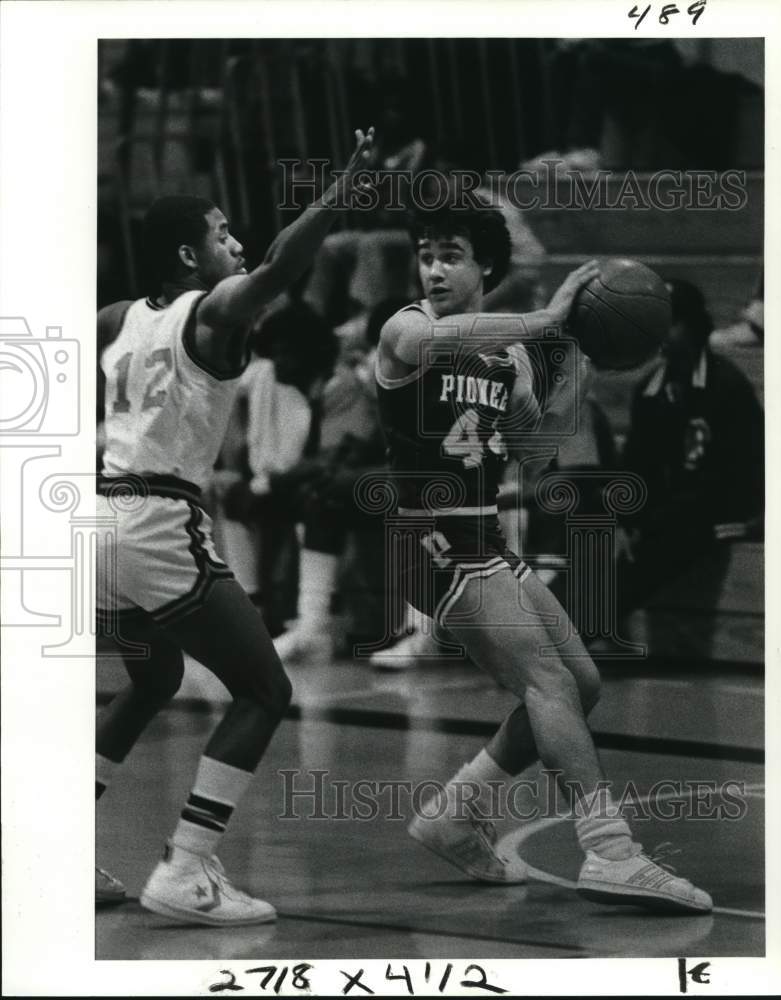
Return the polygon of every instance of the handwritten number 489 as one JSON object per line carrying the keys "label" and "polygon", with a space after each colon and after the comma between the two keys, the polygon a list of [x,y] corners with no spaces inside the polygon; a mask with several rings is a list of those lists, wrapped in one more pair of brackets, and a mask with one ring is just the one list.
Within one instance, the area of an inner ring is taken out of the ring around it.
{"label": "handwritten number 489", "polygon": [[[692,19],[692,24],[696,25],[705,8],[707,0],[697,0],[689,5],[686,12]],[[675,4],[669,3],[663,5],[658,18],[660,24],[667,25],[673,15],[680,13],[679,9]],[[650,3],[640,12],[637,5],[633,6],[629,12],[628,17],[636,19],[635,30],[637,29],[651,9]]]}

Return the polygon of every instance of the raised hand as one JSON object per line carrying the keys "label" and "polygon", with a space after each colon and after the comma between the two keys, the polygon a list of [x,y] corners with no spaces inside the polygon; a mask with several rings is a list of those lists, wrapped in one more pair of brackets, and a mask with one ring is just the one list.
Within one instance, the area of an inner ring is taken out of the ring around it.
{"label": "raised hand", "polygon": [[351,176],[369,160],[374,140],[374,128],[372,125],[366,133],[359,129],[355,129],[356,147],[345,168],[345,172]]}
{"label": "raised hand", "polygon": [[322,204],[331,207],[349,207],[347,196],[353,186],[355,174],[365,167],[370,158],[374,139],[374,129],[372,125],[365,134],[361,129],[355,129],[356,146],[346,166],[337,179],[322,196]]}

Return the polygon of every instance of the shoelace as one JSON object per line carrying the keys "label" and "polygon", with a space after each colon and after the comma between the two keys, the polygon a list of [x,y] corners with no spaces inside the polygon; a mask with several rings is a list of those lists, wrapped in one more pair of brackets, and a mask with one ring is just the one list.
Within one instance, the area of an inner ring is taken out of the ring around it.
{"label": "shoelace", "polygon": [[478,834],[493,848],[497,839],[497,832],[493,821],[481,817],[470,803],[466,803],[466,808],[469,814],[471,824]]}
{"label": "shoelace", "polygon": [[215,878],[219,888],[226,897],[247,901],[253,901],[252,897],[247,893],[237,887],[230,881],[221,862],[217,856],[212,855],[209,860],[207,871],[209,875]]}
{"label": "shoelace", "polygon": [[97,873],[105,878],[109,883],[114,883],[119,881],[105,870],[99,867],[96,868]]}
{"label": "shoelace", "polygon": [[466,807],[469,814],[471,825],[488,850],[503,863],[507,864],[510,861],[504,856],[498,855],[495,850],[495,845],[498,838],[495,822],[481,817],[470,803],[466,803]]}
{"label": "shoelace", "polygon": [[682,850],[674,846],[672,842],[662,842],[654,848],[653,852],[646,855],[650,861],[662,868],[674,876],[679,877],[676,868],[665,860],[670,857],[681,854]]}

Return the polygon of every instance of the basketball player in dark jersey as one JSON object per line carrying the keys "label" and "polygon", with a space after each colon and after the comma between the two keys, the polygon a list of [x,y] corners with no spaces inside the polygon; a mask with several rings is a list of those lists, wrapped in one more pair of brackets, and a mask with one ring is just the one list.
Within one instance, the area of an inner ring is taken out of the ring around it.
{"label": "basketball player in dark jersey", "polygon": [[[484,292],[503,278],[509,257],[509,237],[500,213],[474,206],[468,210],[419,212],[411,230],[424,299],[396,313],[382,329],[376,366],[379,404],[398,496],[399,520],[409,519],[399,575],[407,601],[441,625],[486,672],[521,700],[484,749],[446,784],[443,795],[426,804],[408,827],[413,837],[479,881],[524,882],[527,876],[522,861],[503,858],[494,849],[495,831],[479,806],[490,799],[491,783],[508,781],[537,760],[560,775],[560,785],[575,809],[577,838],[585,854],[577,889],[591,899],[697,913],[711,910],[711,897],[646,857],[610,796],[586,718],[599,697],[599,674],[559,603],[528,566],[507,547],[497,516],[497,493],[507,445],[502,432],[538,426],[544,410],[557,406],[549,363],[533,364],[536,342],[561,337],[577,291],[599,272],[595,261],[570,273],[544,310],[520,316],[480,313]],[[464,787],[479,791],[477,801],[467,802]]]}
{"label": "basketball player in dark jersey", "polygon": [[[356,131],[356,150],[341,177],[274,240],[262,264],[247,273],[240,243],[230,233],[228,221],[216,206],[200,198],[181,196],[160,199],[151,206],[145,221],[147,248],[157,284],[148,298],[108,306],[98,315],[99,340],[111,344],[100,359],[105,375],[105,448],[97,498],[98,515],[116,526],[116,537],[107,531],[98,541],[98,621],[120,638],[130,682],[99,715],[96,736],[96,796],[100,796],[150,720],[176,692],[183,676],[183,652],[213,671],[233,698],[200,758],[194,785],[163,856],[139,896],[142,906],[179,922],[226,926],[267,922],[276,919],[274,907],[233,886],[215,855],[221,837],[289,703],[292,688],[259,613],[213,547],[210,519],[201,506],[201,489],[209,483],[247,356],[247,340],[258,312],[303,273],[337,217],[334,208],[347,206],[355,172],[362,166],[374,139]],[[99,868],[96,873],[96,898],[104,902],[123,898],[124,886]]]}

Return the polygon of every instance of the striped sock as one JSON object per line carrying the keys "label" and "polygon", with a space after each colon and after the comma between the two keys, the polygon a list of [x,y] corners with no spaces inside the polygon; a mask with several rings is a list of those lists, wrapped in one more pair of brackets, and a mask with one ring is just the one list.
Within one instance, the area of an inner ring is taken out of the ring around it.
{"label": "striped sock", "polygon": [[203,755],[199,765],[194,786],[183,809],[172,839],[174,845],[192,853],[208,857],[214,853],[235,807],[253,777],[253,772],[244,771]]}
{"label": "striped sock", "polygon": [[97,801],[106,789],[113,779],[116,771],[121,763],[113,761],[105,757],[100,754],[96,753],[95,782],[95,796]]}

